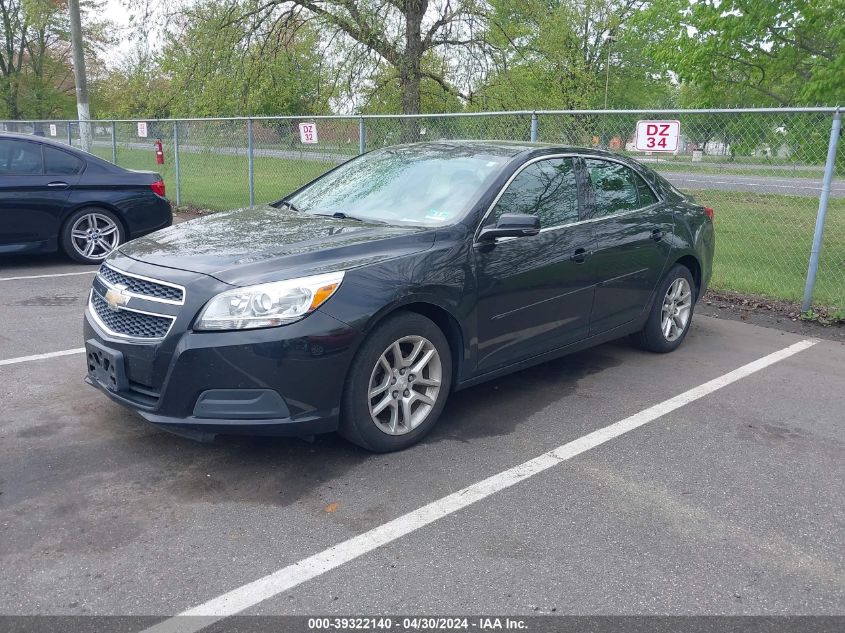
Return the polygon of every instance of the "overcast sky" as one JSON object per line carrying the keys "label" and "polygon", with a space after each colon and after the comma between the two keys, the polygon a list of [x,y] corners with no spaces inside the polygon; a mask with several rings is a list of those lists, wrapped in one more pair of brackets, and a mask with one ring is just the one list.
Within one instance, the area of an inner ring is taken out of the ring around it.
{"label": "overcast sky", "polygon": [[[127,8],[127,4],[134,0],[104,0],[104,7],[103,16],[111,21],[120,29],[124,29],[128,28],[130,23],[129,16],[130,11]],[[123,55],[129,52],[132,43],[129,38],[119,32],[117,35],[117,43],[112,50],[107,50],[107,61],[112,64],[117,63]],[[181,0],[167,0],[168,4],[172,5],[181,2]]]}

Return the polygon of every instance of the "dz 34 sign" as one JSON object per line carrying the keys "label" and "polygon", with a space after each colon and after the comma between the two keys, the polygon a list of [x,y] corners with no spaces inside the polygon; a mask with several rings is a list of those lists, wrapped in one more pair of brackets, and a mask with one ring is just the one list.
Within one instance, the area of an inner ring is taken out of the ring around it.
{"label": "dz 34 sign", "polygon": [[675,152],[678,148],[680,133],[680,122],[676,120],[641,120],[637,122],[635,146],[636,150],[650,152]]}

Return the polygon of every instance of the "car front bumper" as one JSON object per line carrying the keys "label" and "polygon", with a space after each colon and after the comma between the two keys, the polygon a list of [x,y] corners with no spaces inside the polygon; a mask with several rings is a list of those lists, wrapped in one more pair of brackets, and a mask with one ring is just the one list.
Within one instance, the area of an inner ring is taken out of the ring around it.
{"label": "car front bumper", "polygon": [[[298,322],[283,327],[229,332],[193,332],[173,333],[157,344],[141,344],[113,338],[99,327],[86,309],[84,329],[88,370],[86,381],[117,403],[134,411],[151,423],[176,433],[194,436],[225,434],[271,435],[310,435],[332,431],[337,428],[341,398],[348,368],[361,337],[360,333],[346,324],[318,311]],[[96,367],[97,359],[109,358],[111,375]]]}

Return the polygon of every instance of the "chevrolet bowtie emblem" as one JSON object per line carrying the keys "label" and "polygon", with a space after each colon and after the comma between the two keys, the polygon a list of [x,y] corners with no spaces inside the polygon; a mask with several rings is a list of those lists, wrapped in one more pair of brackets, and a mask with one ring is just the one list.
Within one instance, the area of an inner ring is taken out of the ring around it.
{"label": "chevrolet bowtie emblem", "polygon": [[126,291],[126,286],[119,284],[108,290],[105,295],[105,299],[108,306],[111,310],[117,310],[128,303],[130,296]]}

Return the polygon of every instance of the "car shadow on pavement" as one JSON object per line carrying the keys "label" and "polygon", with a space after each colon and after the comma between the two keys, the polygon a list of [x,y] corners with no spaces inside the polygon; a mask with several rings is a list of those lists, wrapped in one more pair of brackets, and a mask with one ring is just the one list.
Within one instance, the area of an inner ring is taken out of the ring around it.
{"label": "car shadow on pavement", "polygon": [[[359,464],[370,459],[388,462],[403,458],[401,453],[393,456],[376,456],[348,443],[335,433],[316,437],[311,443],[295,438],[258,438],[218,437],[214,443],[198,446],[187,440],[184,448],[192,454],[181,474],[171,482],[171,491],[189,501],[216,499],[246,501],[277,505],[288,505],[308,497],[314,489],[327,488]],[[425,451],[428,444],[449,441],[469,442],[478,438],[506,435],[551,403],[575,392],[581,379],[619,365],[623,362],[607,345],[549,362],[451,395],[442,418],[432,433],[415,451]]]}
{"label": "car shadow on pavement", "polygon": [[[319,436],[311,443],[299,439],[224,436],[206,445],[153,428],[131,413],[91,391],[71,389],[41,410],[37,425],[15,425],[21,411],[10,411],[0,417],[0,428],[7,427],[5,461],[0,469],[0,509],[8,520],[42,528],[16,531],[13,547],[22,552],[107,552],[145,538],[145,534],[195,515],[197,503],[241,508],[249,505],[282,508],[294,506],[297,511],[342,523],[354,531],[363,531],[396,515],[398,499],[428,498],[439,490],[451,490],[454,485],[437,465],[440,452],[452,458],[469,450],[453,444],[510,434],[549,404],[578,392],[580,380],[621,364],[627,350],[615,343],[565,357],[452,395],[441,420],[429,438],[405,452],[374,456],[334,434]],[[46,528],[57,525],[64,526],[58,531]],[[409,479],[409,470],[418,474]]]}
{"label": "car shadow on pavement", "polygon": [[350,485],[347,473],[366,461],[388,477],[403,464],[430,457],[437,444],[508,435],[552,402],[577,392],[581,379],[621,364],[624,351],[616,343],[555,360],[451,395],[438,426],[428,438],[405,453],[378,456],[352,445],[336,434],[317,436],[312,443],[296,438],[219,436],[214,442],[202,444],[155,429],[118,405],[102,402],[98,393],[74,393],[64,405],[35,425],[19,429],[14,435],[25,477],[12,477],[2,498],[6,504],[37,497],[61,499],[69,487],[102,492],[106,498],[114,494],[144,503],[148,496],[160,503],[169,496],[172,503],[228,501],[280,506],[309,501],[316,504],[340,492],[335,488]]}
{"label": "car shadow on pavement", "polygon": [[446,406],[440,421],[428,441],[456,440],[467,442],[478,438],[507,435],[515,431],[518,426],[550,404],[577,391],[579,383],[583,378],[623,364],[623,360],[613,353],[613,347],[625,346],[625,342],[617,342],[573,354],[535,366],[453,394]]}

